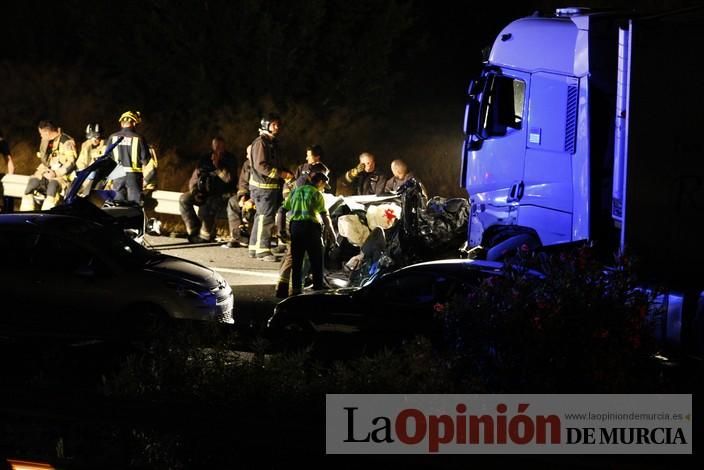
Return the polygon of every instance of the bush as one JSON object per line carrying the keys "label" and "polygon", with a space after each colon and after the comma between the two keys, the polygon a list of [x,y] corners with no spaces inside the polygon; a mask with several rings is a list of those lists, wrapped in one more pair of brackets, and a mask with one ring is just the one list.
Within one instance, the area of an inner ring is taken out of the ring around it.
{"label": "bush", "polygon": [[588,247],[583,247],[568,253],[537,258],[546,277],[541,279],[526,275],[525,264],[518,268],[507,267],[509,275],[504,278],[492,277],[466,292],[458,293],[449,305],[445,327],[446,335],[458,367],[473,376],[483,378],[487,389],[494,393],[507,392],[558,393],[626,393],[643,389],[653,378],[648,359],[656,352],[648,313],[653,309],[652,298],[636,287],[630,265],[622,261],[613,269],[605,270]]}

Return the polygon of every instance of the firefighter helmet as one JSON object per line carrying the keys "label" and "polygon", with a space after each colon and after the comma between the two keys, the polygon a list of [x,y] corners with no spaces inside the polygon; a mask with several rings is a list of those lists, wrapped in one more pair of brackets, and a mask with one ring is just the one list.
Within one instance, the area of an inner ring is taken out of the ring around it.
{"label": "firefighter helmet", "polygon": [[279,115],[272,113],[270,113],[260,119],[260,126],[259,130],[263,132],[270,132],[269,128],[272,122],[277,121],[282,121]]}
{"label": "firefighter helmet", "polygon": [[101,137],[102,135],[102,126],[98,123],[91,123],[93,124],[88,124],[85,131],[86,139],[96,139]]}
{"label": "firefighter helmet", "polygon": [[138,111],[126,111],[120,116],[119,121],[121,123],[124,121],[131,121],[135,125],[139,124],[141,121],[141,113]]}

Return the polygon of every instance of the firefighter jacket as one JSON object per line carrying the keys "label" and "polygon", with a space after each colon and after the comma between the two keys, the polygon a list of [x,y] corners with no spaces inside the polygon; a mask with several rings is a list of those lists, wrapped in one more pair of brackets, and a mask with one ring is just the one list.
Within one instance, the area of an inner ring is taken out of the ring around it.
{"label": "firefighter jacket", "polygon": [[274,139],[266,134],[263,134],[256,138],[252,143],[250,156],[251,170],[249,182],[250,190],[255,188],[267,190],[273,190],[280,191],[282,187],[280,175],[281,171],[278,153],[278,148]]}
{"label": "firefighter jacket", "polygon": [[76,166],[77,170],[83,170],[102,156],[106,149],[105,141],[101,138],[97,146],[93,146],[93,139],[83,142],[80,153],[76,162]]}
{"label": "firefighter jacket", "polygon": [[121,136],[125,138],[117,145],[113,148],[112,152],[114,160],[123,166],[126,172],[142,172],[143,167],[150,161],[151,155],[147,144],[143,136],[139,135],[132,127],[125,127],[110,136],[107,142],[110,145],[117,141]]}
{"label": "firefighter jacket", "polygon": [[157,185],[158,177],[158,161],[157,157],[156,150],[153,146],[149,145],[150,159],[143,168],[143,189],[148,191],[152,191],[156,189]]}
{"label": "firefighter jacket", "polygon": [[346,175],[347,180],[352,183],[356,195],[380,195],[384,192],[384,188],[387,180],[384,174],[377,169],[370,173],[362,171],[355,177],[349,178],[349,171]]}
{"label": "firefighter jacket", "polygon": [[37,168],[33,176],[37,178],[42,178],[45,172],[49,170],[53,171],[56,175],[55,179],[58,181],[62,188],[66,188],[70,182],[69,178],[75,170],[77,156],[75,142],[73,138],[66,134],[60,132],[55,138],[51,139],[41,140],[40,147],[37,156],[41,162]]}

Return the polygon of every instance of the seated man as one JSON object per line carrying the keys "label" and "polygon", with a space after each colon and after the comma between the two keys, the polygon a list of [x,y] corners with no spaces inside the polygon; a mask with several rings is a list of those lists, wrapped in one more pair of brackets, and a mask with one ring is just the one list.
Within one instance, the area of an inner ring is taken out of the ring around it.
{"label": "seated man", "polygon": [[425,188],[415,176],[413,172],[409,171],[408,167],[404,161],[400,159],[392,160],[391,169],[393,176],[385,183],[385,192],[392,193],[397,193],[402,186],[412,179],[416,179],[420,187],[423,198],[427,201],[427,193]]}
{"label": "seated man", "polygon": [[38,131],[41,137],[40,147],[37,153],[40,163],[35,172],[29,180],[20,207],[20,211],[29,211],[36,210],[35,199],[35,192],[39,193],[45,197],[40,210],[48,210],[56,205],[64,190],[68,187],[71,175],[75,170],[77,157],[74,139],[60,130],[51,120],[41,120],[38,125]]}
{"label": "seated man", "polygon": [[102,128],[99,123],[87,124],[85,136],[86,138],[82,145],[76,164],[78,170],[82,170],[84,169],[94,162],[105,153],[106,147],[105,141],[102,137]]}
{"label": "seated man", "polygon": [[[236,161],[234,156],[225,150],[225,143],[223,137],[215,137],[212,141],[212,152],[201,159],[194,171],[189,182],[189,192],[182,194],[179,199],[180,213],[185,223],[189,242],[194,243],[201,243],[214,241],[216,236],[216,215],[223,209],[230,194],[236,192]],[[194,209],[195,205],[199,206],[198,215]]]}
{"label": "seated man", "polygon": [[[14,174],[14,164],[10,150],[10,144],[2,137],[3,133],[0,130],[0,164],[4,160],[6,163],[6,170],[4,171],[0,168],[0,179],[6,174]],[[0,184],[0,202],[3,202],[2,212],[12,212],[14,203],[12,197],[4,197],[3,191],[4,189],[2,184]]]}
{"label": "seated man", "polygon": [[225,244],[221,246],[224,248],[229,248],[248,247],[248,232],[247,227],[251,226],[253,207],[253,202],[250,195],[249,182],[251,168],[250,159],[250,155],[251,145],[247,147],[246,158],[240,172],[237,188],[237,192],[228,199],[227,204],[227,213],[228,223],[231,239]]}

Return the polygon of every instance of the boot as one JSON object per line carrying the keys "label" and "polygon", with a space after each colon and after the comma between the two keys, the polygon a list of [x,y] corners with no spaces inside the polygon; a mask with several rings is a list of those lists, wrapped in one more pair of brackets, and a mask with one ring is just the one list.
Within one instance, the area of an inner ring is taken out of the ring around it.
{"label": "boot", "polygon": [[59,197],[58,195],[53,196],[49,196],[47,195],[42,204],[41,210],[44,211],[50,210],[51,208],[55,207],[58,201]]}
{"label": "boot", "polygon": [[22,197],[19,211],[34,211],[36,208],[33,194],[27,194]]}
{"label": "boot", "polygon": [[288,283],[279,282],[277,285],[276,290],[276,297],[279,298],[287,298],[289,289]]}

